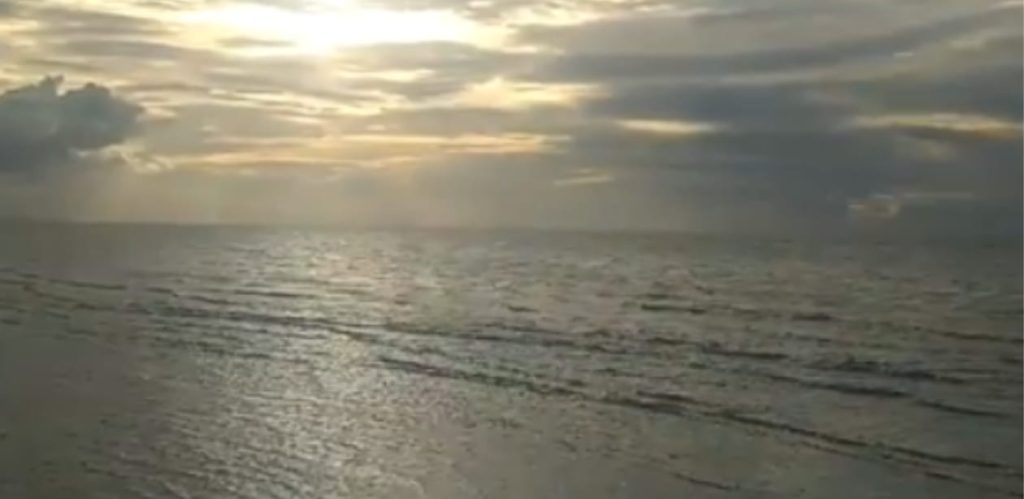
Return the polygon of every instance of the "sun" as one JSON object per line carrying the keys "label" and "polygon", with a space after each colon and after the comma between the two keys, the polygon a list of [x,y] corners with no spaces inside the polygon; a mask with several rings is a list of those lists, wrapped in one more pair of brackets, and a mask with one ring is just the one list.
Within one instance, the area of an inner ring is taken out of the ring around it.
{"label": "sun", "polygon": [[349,5],[325,4],[311,10],[299,11],[272,6],[247,3],[235,3],[190,13],[184,18],[188,23],[205,27],[220,35],[241,37],[274,42],[273,46],[292,51],[313,54],[330,52],[342,47],[394,43],[406,43],[440,41],[464,42],[473,38],[475,30],[473,23],[449,11],[433,10],[418,10],[414,11],[365,8]]}

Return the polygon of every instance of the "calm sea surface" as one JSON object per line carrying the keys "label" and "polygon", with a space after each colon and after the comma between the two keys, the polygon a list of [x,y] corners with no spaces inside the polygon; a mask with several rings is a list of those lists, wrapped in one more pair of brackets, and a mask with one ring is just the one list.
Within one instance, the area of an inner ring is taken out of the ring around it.
{"label": "calm sea surface", "polygon": [[537,232],[394,232],[135,226],[0,225],[0,498],[871,498],[959,498],[1020,497],[1022,476],[1021,253],[1019,242],[825,243],[699,236],[609,235]]}

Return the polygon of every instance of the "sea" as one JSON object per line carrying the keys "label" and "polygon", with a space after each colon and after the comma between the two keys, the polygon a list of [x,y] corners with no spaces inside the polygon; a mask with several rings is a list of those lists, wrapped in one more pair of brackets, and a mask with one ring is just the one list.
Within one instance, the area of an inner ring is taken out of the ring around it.
{"label": "sea", "polygon": [[39,223],[0,226],[0,498],[524,498],[890,498],[913,499],[1022,497],[1022,272],[1020,239],[880,240],[512,230],[391,230]]}

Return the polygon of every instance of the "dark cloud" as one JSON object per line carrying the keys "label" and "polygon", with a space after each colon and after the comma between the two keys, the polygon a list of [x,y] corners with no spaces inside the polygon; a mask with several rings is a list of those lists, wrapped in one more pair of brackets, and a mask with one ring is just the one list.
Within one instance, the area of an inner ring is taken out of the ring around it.
{"label": "dark cloud", "polygon": [[0,171],[16,172],[63,165],[73,161],[81,154],[99,150],[125,141],[136,128],[142,111],[139,106],[116,97],[105,87],[90,83],[78,88],[60,92],[62,79],[58,77],[47,77],[37,83],[9,90],[0,95]]}
{"label": "dark cloud", "polygon": [[[575,27],[536,28],[524,31],[525,41],[558,47],[564,52],[538,68],[535,73],[538,78],[561,81],[609,81],[625,79],[732,76],[748,73],[782,72],[891,58],[894,54],[910,51],[948,40],[954,37],[987,28],[1000,27],[1012,33],[1019,32],[1019,21],[1000,9],[984,9],[970,13],[897,29],[888,33],[831,41],[825,33],[821,42],[810,45],[773,47],[770,40],[766,42],[767,48],[761,48],[756,38],[742,50],[714,53],[714,39],[702,41],[698,37],[700,21],[693,21],[688,17],[667,18],[654,16],[633,19],[602,21]],[[682,47],[683,53],[653,53],[643,50],[644,45]],[[594,48],[607,45],[610,40],[621,40],[634,44],[634,51],[624,51],[617,47],[601,50]],[[672,36],[688,32],[696,47],[689,47],[679,41],[669,42]],[[789,30],[807,30],[811,29],[796,22],[789,22]],[[708,53],[694,52],[694,48],[706,48]],[[655,33],[664,33],[663,40],[659,40]]]}
{"label": "dark cloud", "polygon": [[[861,213],[887,212],[886,225],[918,224],[928,230],[966,231],[984,227],[1019,233],[1012,223],[1021,206],[1022,148],[1020,139],[1022,71],[1020,22],[1005,10],[983,9],[881,35],[806,46],[763,49],[722,53],[680,46],[684,54],[633,52],[600,53],[551,38],[569,48],[551,64],[540,67],[541,76],[557,81],[587,81],[600,85],[604,93],[583,104],[584,124],[569,132],[572,138],[563,151],[568,163],[612,170],[647,179],[644,189],[651,198],[669,199],[702,212],[707,223],[752,228],[750,219],[775,227],[794,226],[816,231],[862,223],[864,217],[850,217],[851,206],[862,206]],[[661,122],[712,124],[715,130],[701,133],[663,133],[613,126],[626,120],[656,120]],[[581,29],[593,30],[588,36],[620,39],[636,48],[644,42],[643,29],[636,28],[636,41],[609,21]],[[764,6],[752,17],[766,16],[800,30],[799,15]],[[827,74],[809,72],[799,78],[758,79],[762,74],[784,75],[857,61],[849,70]],[[752,20],[748,11],[739,16],[713,13],[692,22],[725,25]],[[930,203],[908,202],[904,193],[961,192],[961,197],[933,196]],[[642,22],[648,27],[682,22],[651,18]],[[879,119],[875,126],[862,126],[872,118],[899,115],[910,119]],[[816,16],[830,13],[833,2],[809,11]],[[921,52],[922,56],[893,57],[899,51]],[[552,34],[566,28],[544,28]]]}
{"label": "dark cloud", "polygon": [[1012,43],[980,53],[963,54],[964,61],[951,60],[940,69],[922,73],[901,74],[846,82],[823,83],[818,86],[853,95],[865,102],[870,102],[875,109],[902,112],[952,112],[982,114],[1014,121],[1021,121],[1024,108],[1022,65],[1024,58],[1022,39],[1018,36],[1012,39]]}
{"label": "dark cloud", "polygon": [[587,107],[594,114],[607,117],[637,119],[684,120],[718,123],[733,128],[750,128],[754,127],[780,129],[791,128],[806,128],[832,124],[843,104],[825,102],[813,92],[813,88],[789,85],[755,86],[741,86],[660,84],[656,85],[626,85],[614,88],[610,95],[594,100]]}
{"label": "dark cloud", "polygon": [[[954,155],[937,159],[923,155],[919,144],[899,130],[736,130],[685,137],[670,137],[609,128],[578,134],[565,151],[565,162],[600,169],[633,181],[613,184],[619,194],[639,204],[655,199],[681,213],[699,213],[697,218],[681,225],[712,230],[824,232],[836,232],[864,220],[849,217],[849,204],[858,200],[899,193],[963,192],[963,198],[935,197],[932,203],[914,203],[914,208],[896,212],[883,223],[919,230],[904,219],[930,217],[927,231],[953,233],[989,227],[1012,233],[1018,231],[1011,222],[1021,203],[1021,148],[1018,139],[980,138],[972,134],[946,132],[943,137],[929,137]],[[949,215],[947,224],[940,223],[939,213]],[[644,196],[630,196],[629,186]]]}
{"label": "dark cloud", "polygon": [[[644,191],[650,198],[672,199],[708,215],[704,223],[753,228],[748,222],[754,218],[773,227],[802,227],[809,230],[846,226],[848,202],[894,191],[931,192],[966,191],[973,197],[948,209],[981,215],[1000,211],[1013,213],[1021,203],[1021,144],[1019,137],[987,135],[978,131],[925,128],[884,127],[863,129],[838,126],[841,115],[831,121],[816,115],[813,120],[783,123],[776,127],[761,119],[750,121],[742,113],[733,126],[715,132],[676,136],[597,126],[586,132],[578,130],[564,152],[567,163],[627,172],[632,176],[650,179]],[[952,218],[946,229],[953,231],[972,228],[952,221],[971,218],[965,215]],[[932,207],[915,210],[938,214],[941,210]],[[947,204],[941,198],[934,204]]]}
{"label": "dark cloud", "polygon": [[[708,121],[734,128],[815,129],[834,126],[861,112],[894,113],[958,113],[980,115],[1020,122],[1022,115],[1022,56],[1020,46],[992,57],[992,51],[981,54],[964,54],[958,58],[947,56],[942,69],[917,72],[900,71],[896,73],[867,78],[833,79],[772,83],[730,84],[698,82],[639,83],[627,82],[607,83],[607,94],[590,101],[585,105],[589,112],[601,117]],[[979,56],[990,60],[980,62],[976,60]]]}

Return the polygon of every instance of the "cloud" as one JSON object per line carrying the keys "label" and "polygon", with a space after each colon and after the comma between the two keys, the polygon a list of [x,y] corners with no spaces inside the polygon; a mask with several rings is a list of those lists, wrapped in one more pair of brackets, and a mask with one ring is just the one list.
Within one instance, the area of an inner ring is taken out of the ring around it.
{"label": "cloud", "polygon": [[32,171],[40,168],[61,166],[74,162],[80,155],[102,150],[125,141],[136,130],[142,109],[138,106],[115,96],[105,87],[91,83],[63,92],[59,89],[63,80],[59,77],[47,77],[36,83],[9,90],[0,95],[0,172]]}
{"label": "cloud", "polygon": [[733,128],[806,128],[831,122],[842,104],[826,102],[816,98],[812,88],[792,85],[748,86],[733,86],[702,84],[671,83],[667,84],[626,84],[609,86],[607,96],[586,103],[587,110],[599,116],[622,119],[672,121],[697,121],[705,123],[726,125]]}
{"label": "cloud", "polygon": [[64,36],[150,36],[168,34],[168,29],[164,24],[156,20],[113,12],[108,12],[71,7],[39,5],[33,8],[26,6],[20,14],[37,20],[45,29],[60,33]]}
{"label": "cloud", "polygon": [[[563,52],[539,68],[538,77],[561,82],[585,81],[599,86],[601,94],[581,104],[589,124],[576,127],[566,150],[576,164],[623,171],[652,180],[644,187],[650,197],[684,198],[712,220],[745,227],[751,215],[769,215],[774,226],[841,227],[846,217],[898,224],[924,213],[951,215],[948,223],[930,222],[930,230],[968,231],[981,218],[1006,220],[1005,214],[1017,212],[1021,201],[1021,56],[1019,23],[973,4],[940,3],[936,11],[912,19],[880,20],[885,29],[858,25],[853,35],[801,28],[802,15],[765,6],[755,15],[760,23],[768,12],[779,37],[757,38],[746,14],[711,13],[670,21],[660,18],[633,19],[635,35],[625,35],[614,19],[567,28],[545,28],[546,32],[588,30],[594,44],[576,46],[562,38],[554,44]],[[900,8],[863,3],[834,1],[817,4],[807,11],[816,26],[830,26],[836,13],[850,8],[872,16],[897,15]],[[655,52],[644,50],[659,23],[683,24],[708,40],[692,39],[693,43],[659,44]],[[956,202],[928,203],[892,192],[950,192],[968,190],[970,196]],[[647,133],[671,123],[705,123],[714,133]],[[820,43],[780,43],[791,32],[814,36]],[[912,57],[893,57],[894,50],[916,50]],[[740,43],[721,39],[722,32],[738,35]],[[984,39],[984,43],[962,44],[965,39]]]}
{"label": "cloud", "polygon": [[852,200],[848,206],[850,215],[856,219],[887,219],[896,217],[900,214],[902,207],[900,200],[895,196],[883,194],[876,194],[863,199]]}
{"label": "cloud", "polygon": [[854,120],[853,125],[861,127],[874,128],[901,128],[911,130],[947,132],[969,134],[974,134],[979,136],[1015,140],[1021,136],[1021,127],[1018,123],[982,116],[951,113],[933,113],[931,114],[897,114],[859,117]]}
{"label": "cloud", "polygon": [[[604,19],[576,26],[536,28],[522,32],[528,42],[549,45],[560,53],[538,68],[537,76],[546,80],[569,81],[651,80],[689,76],[704,78],[758,73],[792,71],[810,68],[866,63],[890,58],[895,54],[940,44],[956,37],[986,29],[999,28],[1010,33],[1019,32],[1019,23],[1003,12],[989,9],[969,9],[946,2],[927,12],[917,9],[904,15],[894,15],[904,9],[860,6],[858,16],[843,15],[853,4],[849,2],[831,2],[822,7],[799,2],[814,18],[789,15],[765,28],[759,20],[745,17],[742,10],[710,17],[715,22],[702,22],[702,17],[655,15]],[[673,51],[652,51],[646,47],[680,47]],[[857,17],[872,24],[856,22]],[[768,31],[758,37],[759,30]]]}
{"label": "cloud", "polygon": [[847,213],[849,221],[855,229],[893,235],[930,235],[941,234],[961,236],[990,236],[994,234],[1019,234],[1022,212],[1020,201],[1013,205],[1000,205],[979,197],[976,193],[968,191],[905,191],[903,192],[880,193],[849,200],[847,204]]}
{"label": "cloud", "polygon": [[556,187],[567,187],[584,186],[602,184],[606,184],[614,181],[615,177],[611,175],[602,173],[589,173],[571,177],[558,179],[552,182],[552,185]]}
{"label": "cloud", "polygon": [[[928,219],[933,228],[958,231],[1020,212],[1022,101],[1020,3],[995,0],[914,0],[894,3],[853,0],[704,1],[638,0],[370,0],[342,7],[330,0],[254,0],[241,3],[271,5],[295,21],[350,8],[443,11],[487,33],[421,43],[374,43],[327,31],[319,21],[272,32],[256,29],[259,19],[190,24],[188,18],[239,2],[204,0],[77,2],[67,0],[0,1],[18,7],[0,14],[0,33],[5,34],[0,84],[12,86],[42,72],[61,72],[71,81],[99,81],[118,89],[118,98],[95,89],[74,100],[50,82],[24,87],[31,104],[0,107],[1,170],[33,171],[53,164],[140,163],[161,175],[120,175],[106,186],[97,168],[76,168],[92,192],[111,197],[97,213],[105,217],[261,221],[682,228],[836,230],[863,222],[893,225]],[[141,106],[146,109],[146,135],[131,138]],[[76,189],[68,180],[57,199]]]}
{"label": "cloud", "polygon": [[696,123],[677,121],[653,120],[622,120],[617,123],[624,129],[656,134],[683,136],[715,132],[718,128],[713,125],[702,123]]}

